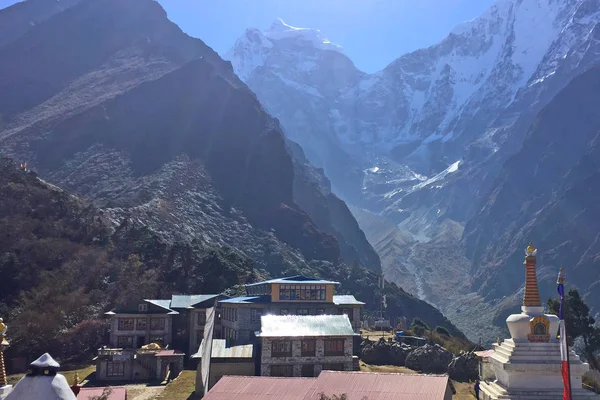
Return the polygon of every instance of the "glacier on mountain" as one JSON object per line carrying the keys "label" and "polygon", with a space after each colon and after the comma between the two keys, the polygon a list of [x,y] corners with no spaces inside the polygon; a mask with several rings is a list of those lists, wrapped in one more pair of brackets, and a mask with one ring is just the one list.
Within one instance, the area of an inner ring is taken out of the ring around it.
{"label": "glacier on mountain", "polygon": [[[455,180],[474,166],[495,154],[507,143],[511,143],[509,128],[525,111],[538,109],[577,72],[594,61],[591,45],[600,19],[600,2],[596,0],[499,0],[479,17],[461,24],[439,43],[401,56],[380,71],[370,75],[358,70],[347,56],[318,30],[297,28],[277,19],[265,32],[250,28],[235,44],[225,58],[231,60],[234,69],[257,95],[268,111],[280,120],[287,135],[302,146],[311,162],[325,169],[335,187],[343,188],[339,194],[353,205],[364,200],[373,212],[380,212],[389,205],[383,198],[397,202],[399,197],[418,191],[440,189],[423,183],[444,173],[449,166],[461,159],[461,170],[443,175],[442,180]],[[377,160],[385,160],[385,166],[375,173],[370,170]],[[425,176],[424,180],[414,184],[413,175]],[[398,174],[396,179],[383,178],[389,174]],[[348,185],[350,178],[357,182]]]}

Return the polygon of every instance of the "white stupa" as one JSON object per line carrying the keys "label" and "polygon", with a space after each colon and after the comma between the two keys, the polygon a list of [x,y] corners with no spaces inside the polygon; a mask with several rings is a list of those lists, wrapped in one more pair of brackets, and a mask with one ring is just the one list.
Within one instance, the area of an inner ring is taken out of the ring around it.
{"label": "white stupa", "polygon": [[[494,353],[491,357],[496,379],[494,382],[481,382],[481,398],[485,400],[511,399],[516,400],[542,399],[547,400],[562,400],[564,386],[561,371],[561,354],[559,341],[556,337],[559,326],[559,317],[545,314],[540,299],[536,275],[536,249],[530,244],[526,251],[526,279],[522,312],[508,316],[507,323],[511,337],[498,344],[494,344]],[[570,362],[572,399],[589,399],[599,400],[600,396],[582,388],[582,375],[589,370],[589,365],[581,361],[574,351],[570,350]]]}
{"label": "white stupa", "polygon": [[8,400],[69,400],[76,400],[76,397],[69,385],[65,377],[57,372],[60,366],[48,353],[46,353],[30,364],[31,373],[24,376],[15,386],[5,399]]}

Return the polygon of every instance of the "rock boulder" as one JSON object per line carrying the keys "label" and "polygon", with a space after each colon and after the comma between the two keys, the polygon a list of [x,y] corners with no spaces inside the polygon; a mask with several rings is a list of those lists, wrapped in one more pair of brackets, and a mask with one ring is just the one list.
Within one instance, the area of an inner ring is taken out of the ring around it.
{"label": "rock boulder", "polygon": [[405,364],[408,368],[426,373],[443,373],[448,371],[448,366],[453,358],[452,353],[437,344],[432,345],[428,344],[427,345],[417,348],[409,353],[405,360]]}

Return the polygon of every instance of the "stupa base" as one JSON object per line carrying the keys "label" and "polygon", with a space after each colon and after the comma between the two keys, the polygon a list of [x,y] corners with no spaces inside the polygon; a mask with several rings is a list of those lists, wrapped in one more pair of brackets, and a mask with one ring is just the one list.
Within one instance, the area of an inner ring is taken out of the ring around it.
{"label": "stupa base", "polygon": [[[507,390],[496,382],[480,382],[480,391],[480,400],[563,400],[563,391],[559,389],[550,389],[548,390],[538,389],[522,390],[524,389],[514,390]],[[599,396],[585,389],[574,389],[572,392],[572,400],[598,400]]]}
{"label": "stupa base", "polygon": [[12,385],[7,385],[0,387],[0,400],[3,400],[12,390]]}

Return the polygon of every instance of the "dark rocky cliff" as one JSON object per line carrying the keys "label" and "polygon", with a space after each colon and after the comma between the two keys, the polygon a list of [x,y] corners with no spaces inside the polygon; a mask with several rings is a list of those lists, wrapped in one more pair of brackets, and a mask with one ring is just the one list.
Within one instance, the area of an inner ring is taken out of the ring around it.
{"label": "dark rocky cliff", "polygon": [[600,285],[597,275],[600,227],[597,222],[600,215],[598,186],[600,175],[600,135],[600,115],[597,111],[600,101],[600,68],[593,68],[575,79],[542,110],[529,130],[521,150],[507,161],[484,201],[479,204],[478,213],[467,225],[463,238],[469,256],[473,261],[474,287],[480,287],[480,293],[490,299],[499,298],[517,291],[523,283],[522,257],[524,248],[530,240],[539,248],[539,276],[542,286],[547,289],[555,285],[557,271],[563,263],[571,284],[588,295],[590,304],[595,307],[600,307],[597,289]]}

